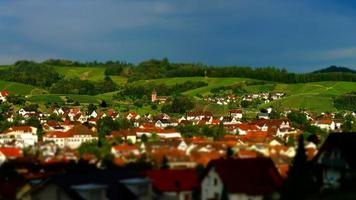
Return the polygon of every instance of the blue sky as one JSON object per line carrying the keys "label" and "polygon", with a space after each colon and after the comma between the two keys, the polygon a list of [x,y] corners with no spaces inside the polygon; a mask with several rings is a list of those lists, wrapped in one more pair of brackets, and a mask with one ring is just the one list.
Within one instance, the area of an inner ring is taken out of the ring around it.
{"label": "blue sky", "polygon": [[101,60],[119,60],[136,63],[151,58],[161,58],[166,57],[173,62],[199,62],[210,65],[267,66],[275,66],[297,72],[310,71],[332,65],[338,65],[356,69],[356,2],[335,0],[222,0],[164,0],[160,1],[150,0],[36,0],[0,0],[0,64],[8,64],[20,59],[28,59],[40,61],[50,58],[60,58],[84,61]]}

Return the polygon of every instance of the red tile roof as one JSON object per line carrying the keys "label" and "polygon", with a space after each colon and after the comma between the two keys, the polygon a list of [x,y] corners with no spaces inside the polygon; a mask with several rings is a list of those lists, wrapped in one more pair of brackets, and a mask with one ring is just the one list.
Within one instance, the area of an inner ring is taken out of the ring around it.
{"label": "red tile roof", "polygon": [[98,135],[87,127],[83,125],[76,125],[67,131],[66,132],[54,131],[47,132],[45,135],[46,137],[57,138],[64,138],[73,137],[76,135],[90,135],[94,137]]}
{"label": "red tile roof", "polygon": [[212,161],[209,165],[206,172],[208,172],[213,166],[216,171],[224,184],[226,188],[229,193],[242,193],[252,195],[256,195],[272,193],[278,189],[282,186],[283,180],[276,168],[272,160],[268,158],[247,158],[245,159],[221,159]]}
{"label": "red tile roof", "polygon": [[330,119],[320,119],[322,120],[318,120],[318,124],[328,124],[328,125],[332,124],[333,121]]}
{"label": "red tile roof", "polygon": [[0,147],[0,152],[4,154],[6,156],[4,157],[11,158],[16,158],[22,156],[22,150],[20,148],[12,147]]}
{"label": "red tile roof", "polygon": [[230,110],[229,113],[242,113],[242,110],[234,109],[232,110]]}
{"label": "red tile roof", "polygon": [[129,151],[138,150],[137,146],[133,145],[124,144],[120,145],[112,146],[113,149],[117,151]]}
{"label": "red tile roof", "polygon": [[191,191],[198,187],[199,186],[198,177],[198,173],[193,169],[168,169],[166,170],[153,170],[147,171],[147,177],[151,179],[153,184],[153,187],[158,190],[162,192],[172,192],[187,191]]}
{"label": "red tile roof", "polygon": [[8,132],[17,131],[20,132],[32,132],[32,130],[31,126],[13,126],[11,127],[4,132]]}
{"label": "red tile roof", "polygon": [[9,95],[9,91],[3,90],[4,91],[0,91],[0,95],[4,97],[8,96]]}

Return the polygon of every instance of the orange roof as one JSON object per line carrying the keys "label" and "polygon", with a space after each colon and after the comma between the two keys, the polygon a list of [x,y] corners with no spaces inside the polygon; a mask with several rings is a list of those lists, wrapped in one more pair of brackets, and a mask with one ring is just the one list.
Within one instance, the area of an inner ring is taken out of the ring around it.
{"label": "orange roof", "polygon": [[59,124],[57,121],[51,120],[47,122],[47,125],[50,126],[58,126]]}
{"label": "orange roof", "polygon": [[4,91],[0,91],[0,95],[4,97],[8,96],[9,95],[9,91],[3,90]]}
{"label": "orange roof", "polygon": [[6,132],[16,131],[23,132],[32,132],[32,130],[31,126],[13,126],[9,128]]}
{"label": "orange roof", "polygon": [[129,151],[138,150],[137,146],[133,145],[124,144],[120,145],[113,146],[111,147],[117,151]]}
{"label": "orange roof", "polygon": [[318,121],[318,124],[330,124],[328,125],[332,124],[333,121],[330,119],[322,119]]}
{"label": "orange roof", "polygon": [[135,128],[137,129],[133,129],[137,132],[141,132],[156,133],[177,133],[178,131],[174,129],[169,129],[153,128]]}
{"label": "orange roof", "polygon": [[287,164],[281,164],[276,166],[280,174],[283,178],[286,178],[288,174],[289,169],[289,165]]}
{"label": "orange roof", "polygon": [[257,152],[249,150],[241,149],[241,150],[237,152],[237,157],[240,158],[256,158],[257,156]]}
{"label": "orange roof", "polygon": [[76,135],[87,135],[96,136],[96,133],[91,130],[87,127],[83,125],[76,125],[67,131],[66,132],[54,131],[47,132],[45,135],[46,137],[57,138],[63,138],[72,137]]}
{"label": "orange roof", "polygon": [[242,124],[235,125],[239,128],[239,129],[247,131],[248,130],[258,130],[257,126],[253,124],[242,123]]}
{"label": "orange roof", "polygon": [[22,150],[20,148],[12,147],[0,147],[0,152],[4,154],[8,159],[8,157],[10,158],[14,158],[22,156]]}
{"label": "orange roof", "polygon": [[117,158],[114,159],[114,164],[119,165],[117,166],[122,166],[126,163],[124,159],[122,158],[117,157]]}

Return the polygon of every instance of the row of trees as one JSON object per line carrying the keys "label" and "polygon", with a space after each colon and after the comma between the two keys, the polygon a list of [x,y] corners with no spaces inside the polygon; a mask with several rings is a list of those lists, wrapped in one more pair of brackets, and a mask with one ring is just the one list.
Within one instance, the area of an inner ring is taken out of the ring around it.
{"label": "row of trees", "polygon": [[106,78],[102,81],[94,82],[87,80],[82,80],[78,78],[67,79],[63,79],[55,83],[51,86],[49,90],[51,93],[60,94],[82,94],[93,95],[101,93],[111,92],[117,90],[118,88],[117,83],[116,85],[110,77],[104,77]]}
{"label": "row of trees", "polygon": [[339,110],[349,110],[356,111],[356,92],[352,92],[354,93],[350,93],[342,95],[339,96],[334,99],[334,106]]}
{"label": "row of trees", "polygon": [[49,87],[54,83],[58,81],[63,78],[60,74],[56,72],[53,68],[48,66],[31,61],[17,61],[14,66],[10,67],[9,69],[1,70],[0,73],[0,79],[10,81],[18,82],[32,85],[42,87]]}
{"label": "row of trees", "polygon": [[[129,74],[129,81],[148,79],[152,79],[168,77],[189,77],[198,76],[221,77],[243,77],[271,81],[290,83],[299,83],[319,81],[356,81],[356,74],[354,73],[341,71],[341,72],[308,73],[302,74],[290,73],[285,69],[281,69],[274,67],[257,67],[259,68],[230,66],[225,67],[219,66],[208,66],[201,64],[170,63],[166,58],[159,60],[153,59],[142,62],[136,66],[132,65],[133,64],[118,65],[116,71],[112,65],[108,71],[107,69],[107,74],[114,75],[125,75],[122,73],[125,68],[126,74]],[[126,72],[130,70],[130,74]]]}

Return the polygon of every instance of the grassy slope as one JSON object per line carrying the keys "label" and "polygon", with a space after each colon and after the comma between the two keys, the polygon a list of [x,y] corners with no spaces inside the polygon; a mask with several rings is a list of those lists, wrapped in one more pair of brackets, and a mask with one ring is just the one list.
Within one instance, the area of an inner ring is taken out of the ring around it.
{"label": "grassy slope", "polygon": [[[281,100],[273,102],[264,106],[279,104],[286,108],[303,108],[318,111],[331,111],[335,110],[332,99],[334,97],[352,91],[356,91],[356,83],[352,82],[311,82],[313,83],[297,84],[286,84],[274,83],[263,85],[249,86],[245,88],[250,92],[271,91],[276,91],[285,92],[288,96]],[[4,81],[0,81],[0,90],[7,90],[25,95],[31,94],[32,95],[31,99],[36,102],[57,101],[63,100],[63,96],[69,96],[73,99],[85,103],[94,103],[99,102],[100,99],[111,100],[112,95],[116,93],[116,92],[101,94],[96,96],[80,95],[51,95],[49,94],[39,95],[47,91],[29,85],[18,83]],[[147,80],[137,81],[136,84],[161,83],[169,85],[183,83],[187,81],[204,81],[208,83],[208,86],[203,87],[187,91],[184,94],[191,96],[195,96],[196,94],[207,95],[209,94],[212,88],[231,85],[241,81],[250,80],[245,78],[215,78],[193,77],[181,77],[177,78],[170,78]],[[67,78],[77,77],[93,81],[99,81],[104,79],[104,68],[96,67],[56,67],[56,70]],[[123,77],[119,76],[110,76],[117,84],[125,84],[127,80]],[[221,110],[225,111],[227,108],[214,108],[219,105],[200,105],[204,109]]]}
{"label": "grassy slope", "polygon": [[4,81],[0,81],[0,90],[7,90],[14,93],[18,94],[27,95],[33,93],[39,93],[44,92],[46,91],[37,88],[33,86],[25,84],[13,82]]}
{"label": "grassy slope", "polygon": [[[105,74],[104,75],[105,69],[106,68],[98,67],[55,67],[56,71],[61,74],[65,76],[65,78],[69,79],[70,78],[75,78],[75,77],[79,78],[83,80],[98,81],[104,80]],[[114,82],[118,84],[122,84],[126,83],[127,79],[125,77],[119,76],[110,76]]]}
{"label": "grassy slope", "polygon": [[238,82],[249,80],[251,80],[252,79],[242,78],[215,78],[195,77],[179,77],[177,78],[169,78],[157,79],[147,80],[137,81],[137,84],[144,84],[151,83],[164,84],[171,85],[183,83],[187,81],[203,81],[209,84],[208,85],[208,86],[198,88],[184,92],[184,94],[190,96],[194,96],[197,94],[205,95],[209,94],[211,89],[223,86],[226,86],[234,84]]}
{"label": "grassy slope", "polygon": [[[309,110],[318,111],[335,111],[336,109],[333,104],[333,97],[350,92],[356,91],[356,82],[339,82],[330,81],[326,82],[314,82],[302,84],[275,84],[273,91],[278,91],[285,92],[288,96],[282,99],[262,106],[265,107],[270,105],[275,106],[280,105],[285,108],[297,109],[301,108]],[[249,92],[254,92],[258,91],[258,87],[263,87],[261,86],[252,86],[247,88]]]}

